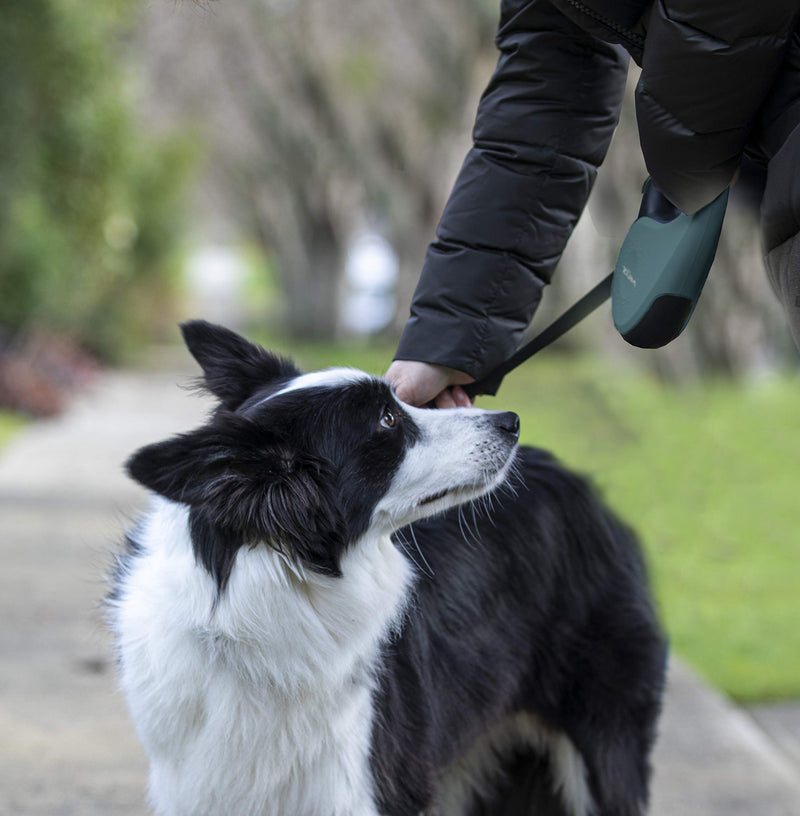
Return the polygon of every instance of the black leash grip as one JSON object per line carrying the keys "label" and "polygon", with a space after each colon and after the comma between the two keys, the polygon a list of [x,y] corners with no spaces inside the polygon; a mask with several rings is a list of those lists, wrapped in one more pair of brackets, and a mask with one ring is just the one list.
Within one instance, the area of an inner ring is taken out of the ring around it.
{"label": "black leash grip", "polygon": [[521,347],[507,360],[481,379],[461,387],[471,399],[481,394],[492,396],[496,394],[506,374],[558,339],[590,314],[610,297],[613,271],[564,313],[528,343]]}

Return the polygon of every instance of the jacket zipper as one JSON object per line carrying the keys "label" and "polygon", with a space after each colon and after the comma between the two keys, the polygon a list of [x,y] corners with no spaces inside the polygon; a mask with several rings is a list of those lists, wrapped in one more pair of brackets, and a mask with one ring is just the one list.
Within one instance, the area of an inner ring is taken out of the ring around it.
{"label": "jacket zipper", "polygon": [[620,36],[626,39],[639,48],[644,48],[644,37],[633,32],[611,19],[600,14],[587,6],[579,0],[565,0],[566,3],[582,13],[613,31]]}

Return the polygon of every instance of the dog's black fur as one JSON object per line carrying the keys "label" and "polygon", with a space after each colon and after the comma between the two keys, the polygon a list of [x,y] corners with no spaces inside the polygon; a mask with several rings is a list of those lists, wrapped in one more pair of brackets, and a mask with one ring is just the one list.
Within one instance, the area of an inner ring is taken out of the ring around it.
{"label": "dog's black fur", "polygon": [[[654,615],[640,553],[633,533],[604,509],[587,483],[566,471],[545,451],[522,447],[518,460],[520,471],[515,493],[497,491],[491,512],[468,518],[467,533],[457,511],[416,523],[414,537],[431,571],[418,577],[416,602],[398,643],[387,646],[375,743],[376,778],[381,780],[385,813],[397,816],[421,812],[429,792],[419,781],[433,782],[436,768],[445,767],[504,710],[533,711],[549,728],[566,733],[584,759],[598,816],[634,816],[648,799],[649,757],[660,707],[665,665],[665,644]],[[534,754],[516,761],[516,771],[498,799],[483,803],[480,814],[533,814],[528,797],[548,801],[547,814],[566,813],[558,799],[548,794],[550,780],[526,773],[525,760],[537,771],[543,770]],[[519,801],[513,807],[510,798],[514,787]]]}
{"label": "dog's black fur", "polygon": [[[460,507],[397,532],[395,541],[420,568],[399,632],[385,642],[377,670],[371,762],[379,812],[388,816],[418,816],[429,808],[442,778],[486,733],[519,714],[531,717],[548,734],[564,734],[583,759],[596,816],[643,816],[648,798],[649,759],[662,697],[666,646],[655,616],[640,549],[632,532],[606,509],[586,481],[568,472],[545,451],[522,447],[510,485],[493,493],[488,508]],[[337,577],[344,551],[366,531],[375,502],[388,490],[398,462],[420,433],[407,414],[393,435],[365,434],[387,403],[401,417],[404,410],[385,383],[370,378],[337,391],[327,388],[280,392],[299,372],[287,361],[267,353],[226,330],[196,321],[183,327],[187,344],[204,369],[204,385],[221,400],[210,422],[199,430],[142,449],[128,462],[131,476],[172,501],[189,505],[194,554],[224,594],[240,548],[271,541],[308,569]],[[496,757],[492,793],[475,793],[471,816],[573,815],[554,788],[550,758],[534,746],[519,744],[508,754]],[[143,556],[133,537],[128,561]],[[125,583],[125,558],[117,582]]]}

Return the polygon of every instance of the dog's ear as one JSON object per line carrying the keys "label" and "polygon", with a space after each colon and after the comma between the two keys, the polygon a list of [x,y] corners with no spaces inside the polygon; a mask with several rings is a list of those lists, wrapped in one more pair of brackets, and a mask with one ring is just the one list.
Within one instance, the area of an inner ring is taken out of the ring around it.
{"label": "dog's ear", "polygon": [[203,370],[203,385],[213,394],[219,398],[225,408],[235,410],[257,390],[277,380],[286,381],[301,374],[291,361],[267,351],[260,346],[251,343],[227,328],[199,320],[183,323],[180,328],[187,347]]}
{"label": "dog's ear", "polygon": [[164,497],[199,510],[208,521],[236,537],[242,545],[263,542],[319,572],[338,576],[340,558],[348,542],[333,466],[325,460],[295,452],[280,438],[241,416],[224,412],[207,426],[140,449],[127,462],[128,473],[136,481]]}

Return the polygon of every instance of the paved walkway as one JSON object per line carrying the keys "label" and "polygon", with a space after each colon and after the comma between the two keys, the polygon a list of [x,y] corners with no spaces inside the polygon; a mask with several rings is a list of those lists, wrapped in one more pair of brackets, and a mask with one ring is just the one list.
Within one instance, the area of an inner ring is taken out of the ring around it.
{"label": "paved walkway", "polygon": [[[113,660],[99,602],[105,591],[103,577],[122,528],[145,499],[142,491],[124,478],[120,464],[136,447],[199,423],[209,404],[175,385],[188,382],[192,370],[176,374],[170,360],[164,372],[109,374],[65,416],[55,421],[33,425],[0,454],[0,809],[0,816],[144,816],[145,761],[115,684]],[[757,712],[758,721],[703,685],[683,664],[673,662],[657,753],[651,816],[800,816],[800,757],[793,753],[800,743],[800,706],[770,707]]]}

